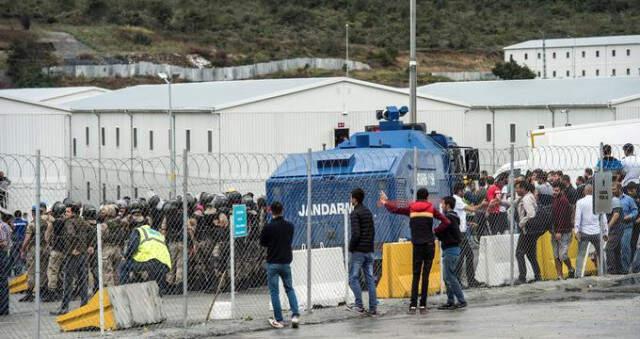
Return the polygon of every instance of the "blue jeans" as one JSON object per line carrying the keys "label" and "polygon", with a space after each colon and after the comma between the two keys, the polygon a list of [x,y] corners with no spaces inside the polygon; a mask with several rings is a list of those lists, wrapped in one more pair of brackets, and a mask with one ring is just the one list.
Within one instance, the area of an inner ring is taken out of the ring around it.
{"label": "blue jeans", "polygon": [[621,268],[623,273],[628,273],[630,269],[633,258],[631,256],[631,239],[633,226],[625,226],[622,236],[621,241],[621,245],[620,249],[621,253],[620,258],[621,256]]}
{"label": "blue jeans", "polygon": [[460,253],[460,248],[456,246],[457,247],[451,247],[443,250],[443,262],[444,280],[447,292],[447,299],[448,303],[453,304],[456,297],[459,303],[464,303],[465,301],[461,286],[456,273],[456,268]]}
{"label": "blue jeans", "polygon": [[349,274],[349,284],[354,295],[355,299],[355,305],[363,309],[362,292],[360,285],[360,270],[363,271],[368,288],[369,300],[369,311],[372,312],[376,311],[377,304],[376,289],[376,284],[373,275],[373,253],[353,252],[351,254],[351,262]]}
{"label": "blue jeans", "polygon": [[292,285],[292,278],[290,264],[275,264],[267,263],[267,275],[268,283],[275,320],[280,322],[283,321],[282,309],[279,296],[279,280],[282,279],[283,284],[293,316],[299,316],[298,303],[294,289]]}
{"label": "blue jeans", "polygon": [[640,249],[636,248],[635,255],[634,253],[634,258],[631,269],[631,273],[636,273],[640,272]]}
{"label": "blue jeans", "polygon": [[17,240],[13,245],[10,252],[10,267],[9,276],[17,276],[21,274],[24,270],[24,260],[21,259],[20,254],[20,248],[23,241]]}

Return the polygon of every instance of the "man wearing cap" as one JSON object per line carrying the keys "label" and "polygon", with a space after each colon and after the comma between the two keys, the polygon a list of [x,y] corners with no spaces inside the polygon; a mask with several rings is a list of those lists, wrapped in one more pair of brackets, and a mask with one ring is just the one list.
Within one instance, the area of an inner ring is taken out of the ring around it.
{"label": "man wearing cap", "polygon": [[16,276],[22,274],[24,267],[24,261],[20,257],[20,248],[24,240],[26,229],[28,222],[24,219],[21,210],[14,211],[14,218],[12,224],[13,225],[12,244],[10,255],[10,259],[11,263],[10,268],[10,274]]}

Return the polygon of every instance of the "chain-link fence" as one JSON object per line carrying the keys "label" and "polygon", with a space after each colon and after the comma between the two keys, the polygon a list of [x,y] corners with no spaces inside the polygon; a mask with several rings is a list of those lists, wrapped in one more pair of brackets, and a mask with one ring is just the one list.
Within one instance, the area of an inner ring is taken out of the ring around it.
{"label": "chain-link fence", "polygon": [[[350,228],[351,192],[358,187],[364,191],[363,205],[370,209],[376,229],[372,254],[377,298],[408,298],[424,280],[414,278],[416,256],[424,254],[427,273],[429,294],[442,293],[450,286],[452,270],[465,288],[523,283],[529,280],[542,280],[596,273],[596,251],[606,243],[608,272],[616,273],[632,271],[637,226],[636,190],[629,169],[635,165],[629,155],[619,163],[625,152],[620,145],[605,151],[602,169],[614,173],[614,209],[610,215],[599,216],[590,211],[594,168],[599,168],[600,148],[575,146],[489,150],[439,149],[348,148],[299,154],[185,154],[177,158],[85,159],[1,154],[0,163],[9,183],[2,186],[4,221],[13,226],[12,244],[7,246],[11,314],[1,321],[7,337],[26,337],[38,332],[45,336],[89,336],[88,327],[118,330],[140,323],[122,321],[121,304],[134,305],[150,316],[149,328],[211,326],[224,323],[225,319],[267,318],[274,309],[268,276],[267,255],[261,233],[272,218],[268,206],[278,200],[284,207],[284,218],[293,224],[291,276],[299,311],[354,303],[353,289],[369,291],[366,280],[350,270],[352,258],[350,243],[359,233]],[[452,261],[439,258],[449,244],[439,231],[434,234],[432,252],[417,254],[412,213],[446,214],[452,208],[460,220],[459,261],[451,268]],[[411,210],[419,188],[427,188],[433,209]],[[157,290],[134,290],[135,282],[156,281]],[[279,282],[281,308],[291,309],[284,287]],[[454,195],[456,203],[441,210],[443,198]],[[623,182],[626,195],[622,195],[615,182]],[[153,247],[158,242],[166,251]],[[73,310],[86,303],[82,311]],[[38,208],[36,200],[46,204]]]}

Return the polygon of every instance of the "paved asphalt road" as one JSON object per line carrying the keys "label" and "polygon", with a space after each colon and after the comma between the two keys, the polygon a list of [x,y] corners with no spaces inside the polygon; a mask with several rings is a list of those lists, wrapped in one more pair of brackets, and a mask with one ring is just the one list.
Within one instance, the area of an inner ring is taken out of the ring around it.
{"label": "paved asphalt road", "polygon": [[269,330],[233,335],[238,338],[425,338],[429,337],[452,338],[629,338],[640,338],[640,297],[625,299],[615,299],[526,303],[484,307],[470,305],[466,310],[448,311],[431,310],[427,316],[411,316],[407,315],[383,316],[377,319],[365,318],[325,324],[302,326],[298,329]]}

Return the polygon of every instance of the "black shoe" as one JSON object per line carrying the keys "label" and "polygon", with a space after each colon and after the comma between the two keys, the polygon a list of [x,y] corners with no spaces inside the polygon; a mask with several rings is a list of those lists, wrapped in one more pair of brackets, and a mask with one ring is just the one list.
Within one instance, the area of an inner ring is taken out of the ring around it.
{"label": "black shoe", "polygon": [[43,289],[41,294],[42,296],[42,301],[45,302],[51,302],[55,301],[56,298],[55,293],[54,291],[47,289]]}
{"label": "black shoe", "polygon": [[461,302],[463,303],[459,303],[454,306],[456,308],[454,309],[459,309],[466,308],[467,306],[467,302]]}
{"label": "black shoe", "polygon": [[514,283],[515,286],[520,285],[525,284],[527,283],[526,279],[518,278],[520,279],[517,279]]}
{"label": "black shoe", "polygon": [[61,308],[55,311],[50,312],[50,315],[54,316],[58,316],[63,315],[67,313],[68,313],[68,308]]}
{"label": "black shoe", "polygon": [[417,312],[417,308],[414,306],[410,306],[409,311],[406,313],[410,315],[415,315]]}
{"label": "black shoe", "polygon": [[351,304],[346,306],[347,310],[358,314],[366,314],[366,310],[363,308],[354,304]]}
{"label": "black shoe", "polygon": [[19,302],[33,302],[35,298],[32,292],[28,292],[25,296],[20,299],[19,298]]}
{"label": "black shoe", "polygon": [[436,309],[441,310],[451,310],[456,309],[456,306],[452,303],[448,302],[445,304],[441,305]]}
{"label": "black shoe", "polygon": [[570,270],[569,270],[568,274],[568,278],[570,279],[574,279],[575,277],[575,271],[576,270],[572,269]]}
{"label": "black shoe", "polygon": [[426,315],[428,312],[426,307],[425,306],[421,306],[419,309],[420,316],[421,315]]}

